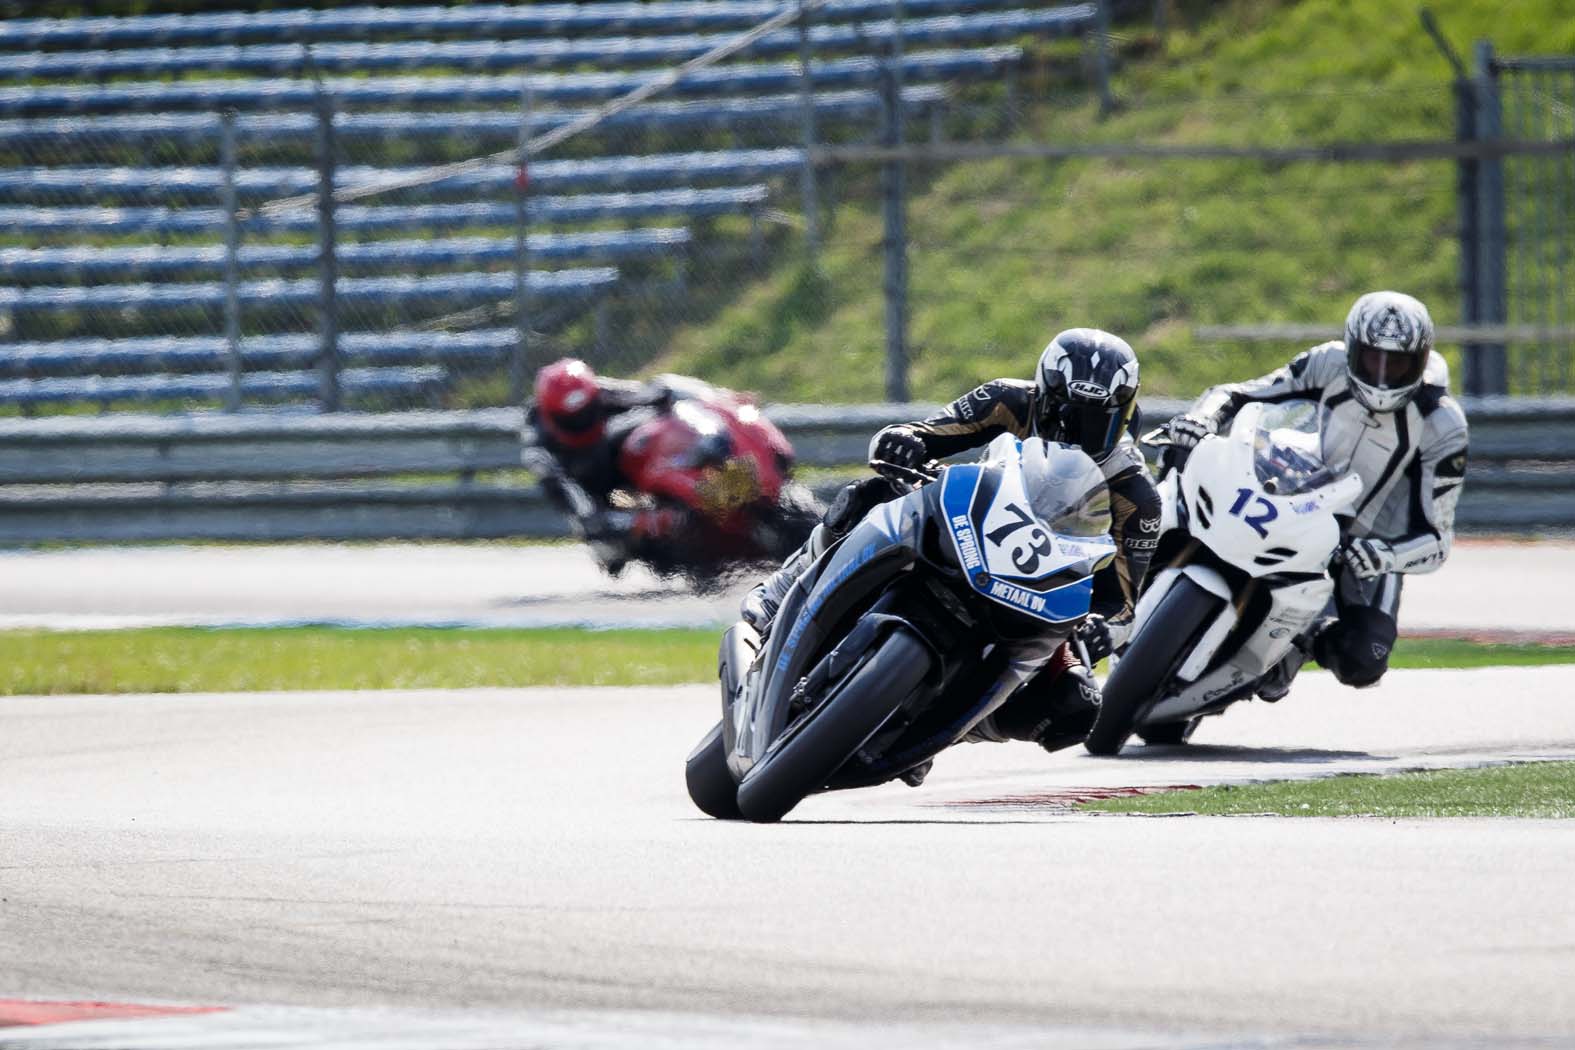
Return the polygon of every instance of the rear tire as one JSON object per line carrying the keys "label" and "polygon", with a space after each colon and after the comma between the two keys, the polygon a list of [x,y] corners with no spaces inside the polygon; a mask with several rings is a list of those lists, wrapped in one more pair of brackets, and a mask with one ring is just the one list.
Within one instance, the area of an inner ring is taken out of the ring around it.
{"label": "rear tire", "polygon": [[899,629],[886,637],[874,654],[835,688],[835,693],[788,742],[753,766],[738,786],[737,803],[745,818],[757,822],[777,822],[808,795],[822,788],[855,751],[876,732],[922,682],[932,666],[928,649],[905,630]]}
{"label": "rear tire", "polygon": [[1130,645],[1105,683],[1100,710],[1084,744],[1089,754],[1116,755],[1132,734],[1144,706],[1159,695],[1196,639],[1201,629],[1217,615],[1224,601],[1184,575],[1178,579]]}
{"label": "rear tire", "polygon": [[725,820],[740,820],[743,816],[737,804],[738,786],[727,766],[722,736],[722,723],[718,722],[688,757],[686,764],[686,781],[690,798],[700,810],[715,818]]}
{"label": "rear tire", "polygon": [[1200,717],[1148,726],[1137,731],[1137,735],[1145,744],[1153,746],[1174,746],[1186,744],[1201,720]]}

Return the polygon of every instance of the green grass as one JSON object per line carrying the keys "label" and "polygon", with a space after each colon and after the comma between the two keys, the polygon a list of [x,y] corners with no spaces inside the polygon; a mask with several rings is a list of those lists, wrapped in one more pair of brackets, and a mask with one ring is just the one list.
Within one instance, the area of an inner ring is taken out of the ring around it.
{"label": "green grass", "polygon": [[715,677],[717,633],[709,630],[637,630],[601,632],[572,629],[486,630],[404,629],[368,630],[309,627],[281,629],[161,629],[69,632],[12,631],[0,633],[0,695],[477,687],[661,685],[709,680]]}
{"label": "green grass", "polygon": [[1347,775],[1314,780],[1206,788],[1084,803],[1080,808],[1096,812],[1115,813],[1227,815],[1264,814],[1329,817],[1366,816],[1389,818],[1462,817],[1575,818],[1575,762],[1546,762],[1475,769],[1403,773],[1389,776]]}
{"label": "green grass", "polygon": [[[238,629],[161,628],[115,631],[0,631],[0,695],[413,688],[459,688],[485,686],[658,685],[715,680],[717,629],[591,631],[575,629],[357,629],[305,627]],[[1455,641],[1401,640],[1393,666],[1450,668],[1575,662],[1575,647],[1481,645]]]}
{"label": "green grass", "polygon": [[[1257,374],[1287,360],[1299,346],[1195,343],[1190,330],[1197,324],[1272,321],[1320,322],[1335,332],[1356,295],[1377,287],[1396,287],[1421,296],[1441,322],[1459,318],[1454,163],[1268,163],[1232,160],[995,160],[912,171],[909,222],[911,385],[915,399],[944,400],[993,375],[1027,375],[1039,350],[1058,327],[1087,323],[1128,336],[1143,359],[1145,393],[1190,397],[1206,384]],[[1031,97],[1017,137],[1036,142],[1266,145],[1454,139],[1451,70],[1420,28],[1414,0],[1232,0],[1187,5],[1160,53],[1127,55],[1116,82],[1124,109],[1102,120],[1089,96],[1032,95],[1044,85],[1026,76],[1021,95]],[[679,331],[654,369],[697,373],[781,401],[880,401],[883,375],[881,215],[872,171],[844,169],[817,272],[792,251],[716,316]],[[1459,51],[1480,37],[1493,39],[1502,55],[1575,51],[1575,26],[1566,0],[1522,0],[1512,18],[1482,0],[1437,0],[1428,4]],[[1122,33],[1143,35],[1140,19]]]}
{"label": "green grass", "polygon": [[1489,644],[1449,639],[1402,639],[1396,644],[1389,666],[1399,669],[1422,668],[1463,669],[1498,666],[1531,666],[1575,663],[1575,647],[1531,644]]}

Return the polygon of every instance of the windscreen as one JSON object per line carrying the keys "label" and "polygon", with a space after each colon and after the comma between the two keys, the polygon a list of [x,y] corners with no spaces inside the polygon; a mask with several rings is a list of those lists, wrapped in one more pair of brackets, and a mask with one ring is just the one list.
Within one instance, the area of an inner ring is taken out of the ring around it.
{"label": "windscreen", "polygon": [[1107,535],[1112,527],[1108,487],[1103,474],[1089,456],[1077,447],[1030,438],[1023,441],[1021,462],[1025,486],[1034,514],[1052,527],[1057,534],[1076,537],[1091,537]]}
{"label": "windscreen", "polygon": [[1339,471],[1326,462],[1321,445],[1321,406],[1315,401],[1297,400],[1264,406],[1258,422],[1254,443],[1254,465],[1256,476],[1267,492],[1280,495],[1293,495],[1320,487],[1337,479]]}

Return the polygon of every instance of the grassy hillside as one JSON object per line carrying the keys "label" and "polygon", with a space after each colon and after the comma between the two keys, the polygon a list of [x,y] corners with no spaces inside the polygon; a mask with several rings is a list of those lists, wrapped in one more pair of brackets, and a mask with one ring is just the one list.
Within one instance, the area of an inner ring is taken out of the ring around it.
{"label": "grassy hillside", "polygon": [[[1299,321],[1338,325],[1356,294],[1390,286],[1421,296],[1441,323],[1459,320],[1453,162],[1265,164],[1232,160],[995,160],[913,172],[910,223],[911,380],[915,398],[943,399],[990,375],[1027,374],[1043,342],[1059,327],[1089,323],[1131,338],[1144,362],[1146,391],[1187,397],[1208,383],[1268,369],[1300,348],[1255,344],[1195,345],[1189,331],[1194,324]],[[1248,144],[1449,139],[1454,135],[1450,69],[1420,27],[1415,0],[1231,0],[1184,5],[1161,51],[1127,55],[1117,79],[1122,111],[1103,121],[1087,97],[1036,95],[1021,115],[1019,137],[1033,141]],[[817,271],[789,241],[771,274],[706,322],[681,329],[652,369],[691,372],[783,400],[860,401],[882,398],[881,222],[871,172],[840,172],[842,191]],[[1567,0],[1438,0],[1430,5],[1456,48],[1469,57],[1474,39],[1491,36],[1501,54],[1575,52],[1575,22]]]}

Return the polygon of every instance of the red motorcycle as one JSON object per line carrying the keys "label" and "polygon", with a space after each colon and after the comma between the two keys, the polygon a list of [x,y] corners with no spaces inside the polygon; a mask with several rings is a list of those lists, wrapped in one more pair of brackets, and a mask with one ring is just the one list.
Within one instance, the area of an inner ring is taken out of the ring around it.
{"label": "red motorcycle", "polygon": [[[626,560],[639,560],[660,575],[685,575],[705,590],[726,584],[728,572],[781,562],[806,540],[824,511],[809,490],[791,479],[795,456],[790,442],[749,398],[696,380],[664,376],[673,396],[668,406],[637,422],[620,443],[616,463],[627,486],[615,494],[614,507],[631,515],[637,537],[640,522],[663,522],[655,537],[634,542],[585,536],[602,567],[615,574]],[[591,500],[581,491],[587,510]]]}

